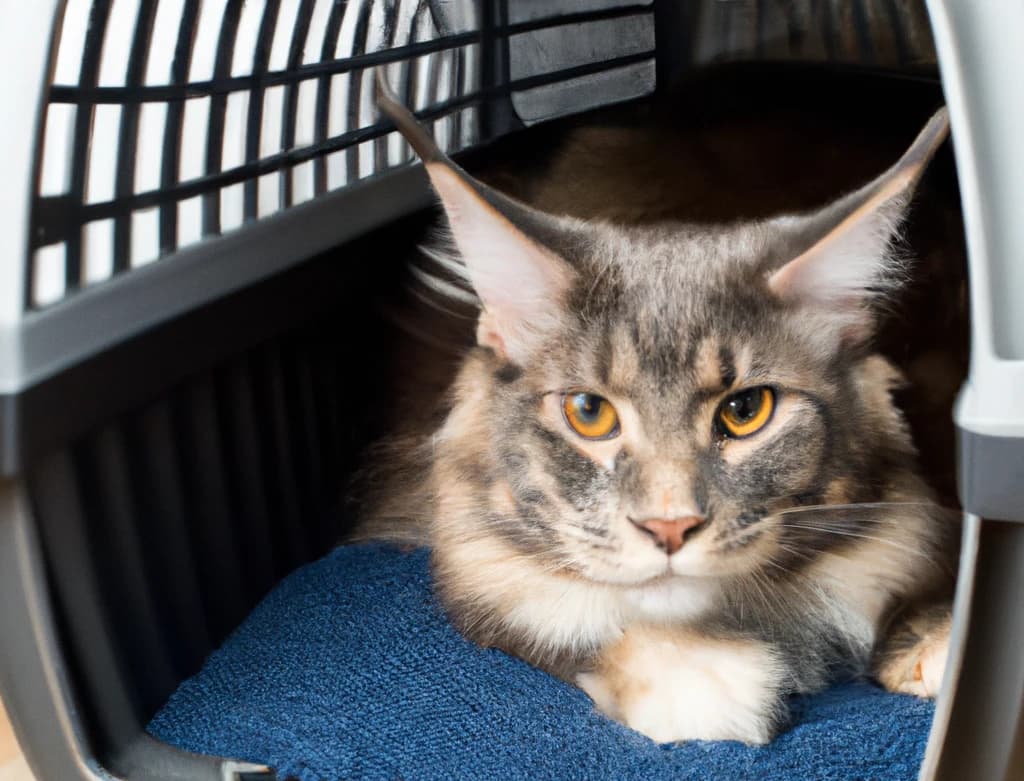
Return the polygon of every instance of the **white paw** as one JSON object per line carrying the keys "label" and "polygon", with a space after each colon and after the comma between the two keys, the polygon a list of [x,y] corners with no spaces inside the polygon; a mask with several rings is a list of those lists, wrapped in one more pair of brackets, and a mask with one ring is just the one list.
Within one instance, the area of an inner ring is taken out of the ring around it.
{"label": "white paw", "polygon": [[938,695],[947,663],[949,651],[949,636],[947,632],[942,636],[930,638],[918,647],[918,654],[905,679],[896,687],[898,691],[926,698],[933,698]]}
{"label": "white paw", "polygon": [[735,740],[750,744],[765,744],[773,737],[781,705],[779,686],[781,675],[780,665],[770,649],[754,643],[713,640],[663,629],[632,630],[614,647],[603,654],[596,671],[579,675],[577,682],[602,712],[660,743],[694,740]]}
{"label": "white paw", "polygon": [[948,611],[932,610],[913,617],[897,627],[883,647],[876,669],[877,678],[887,690],[928,698],[938,696],[948,659],[951,624],[951,617]]}

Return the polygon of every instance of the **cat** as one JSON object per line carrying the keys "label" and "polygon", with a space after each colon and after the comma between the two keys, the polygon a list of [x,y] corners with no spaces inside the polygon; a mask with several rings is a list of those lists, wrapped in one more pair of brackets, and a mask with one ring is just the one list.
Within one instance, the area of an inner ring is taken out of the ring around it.
{"label": "cat", "polygon": [[660,743],[710,738],[765,744],[786,724],[788,695],[818,691],[839,675],[872,672],[889,689],[930,697],[941,677],[947,640],[956,530],[919,473],[909,431],[891,396],[904,380],[892,364],[872,349],[876,307],[905,283],[906,259],[893,249],[916,184],[949,130],[944,108],[934,115],[898,162],[870,183],[816,211],[712,226],[666,220],[637,225],[546,214],[475,180],[444,155],[378,76],[378,103],[419,155],[448,219],[450,247],[427,250],[440,269],[432,285],[475,307],[475,341],[462,357],[440,416],[425,416],[425,428],[382,442],[366,478],[365,536],[429,543],[436,591],[456,628],[481,646],[498,647],[582,688],[602,712]]}

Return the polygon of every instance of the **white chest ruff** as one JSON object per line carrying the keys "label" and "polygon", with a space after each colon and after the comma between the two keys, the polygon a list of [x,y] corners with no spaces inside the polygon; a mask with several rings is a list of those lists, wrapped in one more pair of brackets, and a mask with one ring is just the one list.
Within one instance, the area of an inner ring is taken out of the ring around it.
{"label": "white chest ruff", "polygon": [[668,622],[683,622],[695,619],[706,612],[712,607],[717,589],[711,581],[694,578],[675,577],[663,579],[649,585],[634,587],[621,591],[621,599],[631,621]]}
{"label": "white chest ruff", "polygon": [[532,582],[521,594],[505,617],[511,626],[536,638],[538,645],[551,650],[589,651],[599,648],[618,639],[626,627],[637,622],[658,623],[684,622],[694,619],[709,609],[714,598],[710,585],[689,579],[665,579],[646,586],[623,587],[553,576],[541,576]]}

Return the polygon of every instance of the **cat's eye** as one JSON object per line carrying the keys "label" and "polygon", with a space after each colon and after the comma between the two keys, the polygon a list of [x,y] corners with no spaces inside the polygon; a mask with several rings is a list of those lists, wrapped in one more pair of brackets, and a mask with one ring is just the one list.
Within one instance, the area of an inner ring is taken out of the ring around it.
{"label": "cat's eye", "polygon": [[613,405],[601,396],[584,392],[566,393],[562,400],[563,414],[568,425],[580,436],[592,440],[609,439],[619,434],[619,421],[617,413]]}
{"label": "cat's eye", "polygon": [[717,415],[719,426],[724,435],[735,438],[750,436],[763,428],[771,418],[775,407],[775,395],[773,390],[765,385],[741,391],[730,396],[720,406]]}

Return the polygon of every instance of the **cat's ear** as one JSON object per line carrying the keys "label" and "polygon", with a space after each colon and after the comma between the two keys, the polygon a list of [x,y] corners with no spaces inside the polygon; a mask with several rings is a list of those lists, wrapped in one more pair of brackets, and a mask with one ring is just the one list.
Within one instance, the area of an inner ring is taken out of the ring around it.
{"label": "cat's ear", "polygon": [[461,257],[469,281],[483,304],[477,334],[478,341],[514,363],[522,363],[538,345],[557,326],[574,273],[566,262],[536,237],[557,231],[550,218],[499,193],[474,179],[449,159],[415,118],[396,98],[385,81],[382,69],[377,69],[377,102],[382,111],[390,118],[421,159],[445,210],[455,245]]}
{"label": "cat's ear", "polygon": [[948,134],[947,110],[943,108],[934,114],[908,149],[895,165],[867,185],[813,214],[801,217],[780,218],[777,222],[785,232],[801,234],[806,248],[799,255],[770,273],[767,284],[774,294],[786,300],[822,306],[844,331],[844,335],[855,340],[866,337],[870,333],[871,317],[866,305],[873,296],[897,283],[900,262],[891,250],[915,188],[928,163]]}

